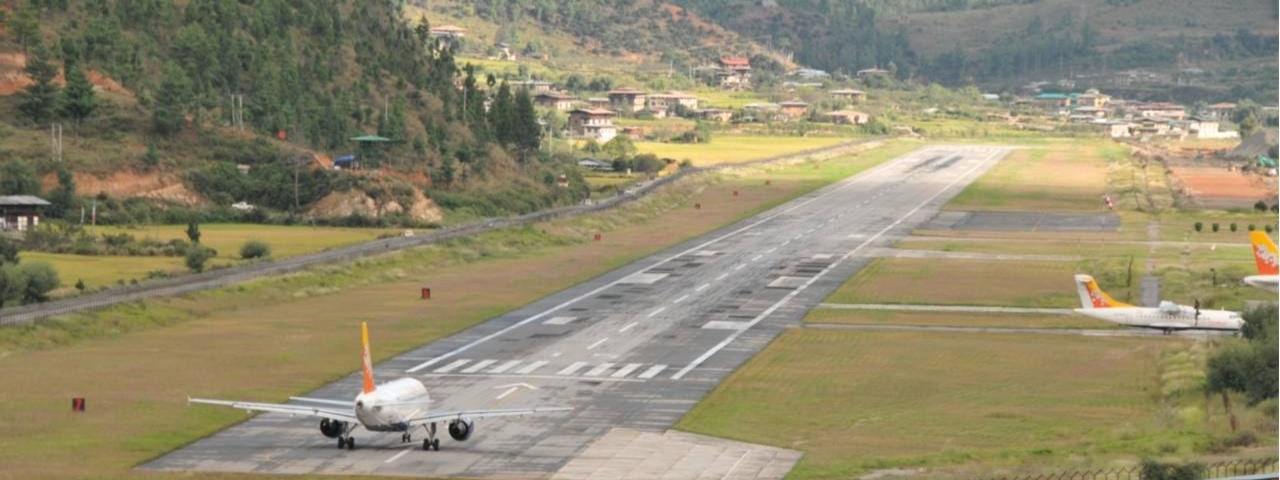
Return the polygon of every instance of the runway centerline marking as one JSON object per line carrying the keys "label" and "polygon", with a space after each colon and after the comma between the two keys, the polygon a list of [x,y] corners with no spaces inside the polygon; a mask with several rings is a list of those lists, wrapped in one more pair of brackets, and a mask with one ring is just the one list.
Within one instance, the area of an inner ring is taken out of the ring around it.
{"label": "runway centerline marking", "polygon": [[738,264],[733,267],[733,270],[738,270],[742,269],[745,265],[746,264]]}
{"label": "runway centerline marking", "polygon": [[677,304],[685,300],[690,296],[688,295],[687,294],[677,298],[672,302]]}
{"label": "runway centerline marking", "polygon": [[730,335],[671,376],[672,380],[678,380],[735,340],[741,335],[785,304],[834,268],[851,258],[859,251],[920,210],[978,169],[999,155],[1002,151],[996,151],[981,160],[904,214],[899,216],[895,221],[886,226],[832,263],[800,286],[773,304]]}
{"label": "runway centerline marking", "polygon": [[606,342],[608,339],[608,337],[599,340],[587,347],[587,350],[592,350]]}
{"label": "runway centerline marking", "polygon": [[[802,208],[831,194],[845,190],[869,181],[886,172],[891,172],[899,166],[900,160],[890,160],[810,194],[808,198],[803,197],[796,198],[797,203],[760,219],[754,222],[662,259],[649,266],[639,270],[641,272],[670,262],[678,258],[753,229],[798,209]],[[563,308],[588,298],[624,282],[630,278],[629,274],[577,296],[466,344],[406,370],[407,373],[414,373],[465,352],[476,346],[549,315]],[[912,158],[908,155],[902,158]]]}
{"label": "runway centerline marking", "polygon": [[404,449],[400,452],[384,461],[384,463],[391,463],[397,460],[403,456],[407,454],[415,448],[413,445]]}
{"label": "runway centerline marking", "polygon": [[647,318],[651,318],[665,310],[666,308],[664,305],[663,307],[659,307],[648,314],[646,316]]}
{"label": "runway centerline marking", "polygon": [[619,330],[619,333],[624,333],[636,326],[639,322],[631,322],[631,323],[623,327]]}
{"label": "runway centerline marking", "polygon": [[727,273],[723,273],[716,277],[716,281],[720,281],[726,278],[727,278],[728,274]]}
{"label": "runway centerline marking", "polygon": [[703,283],[695,289],[695,292],[699,292],[709,287],[711,285],[708,283]]}

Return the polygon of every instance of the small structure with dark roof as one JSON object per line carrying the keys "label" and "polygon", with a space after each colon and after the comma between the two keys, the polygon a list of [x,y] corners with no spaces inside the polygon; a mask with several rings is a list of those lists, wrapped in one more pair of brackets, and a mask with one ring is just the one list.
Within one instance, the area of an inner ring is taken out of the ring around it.
{"label": "small structure with dark roof", "polygon": [[41,213],[45,207],[52,205],[47,201],[31,195],[9,195],[0,197],[0,230],[11,230],[24,231],[38,226]]}

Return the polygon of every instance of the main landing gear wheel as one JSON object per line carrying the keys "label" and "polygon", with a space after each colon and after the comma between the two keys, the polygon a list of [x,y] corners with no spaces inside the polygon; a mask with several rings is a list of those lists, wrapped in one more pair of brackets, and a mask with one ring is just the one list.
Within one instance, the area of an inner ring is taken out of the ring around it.
{"label": "main landing gear wheel", "polygon": [[406,432],[402,434],[402,443],[408,443],[412,442],[412,439],[410,434]]}
{"label": "main landing gear wheel", "polygon": [[337,441],[337,448],[342,449],[345,447],[346,439],[343,437],[339,437]]}
{"label": "main landing gear wheel", "polygon": [[430,451],[432,450],[439,451],[439,439],[423,439],[423,451]]}
{"label": "main landing gear wheel", "polygon": [[349,450],[354,450],[355,446],[354,438],[352,437],[347,437],[346,442],[346,448]]}

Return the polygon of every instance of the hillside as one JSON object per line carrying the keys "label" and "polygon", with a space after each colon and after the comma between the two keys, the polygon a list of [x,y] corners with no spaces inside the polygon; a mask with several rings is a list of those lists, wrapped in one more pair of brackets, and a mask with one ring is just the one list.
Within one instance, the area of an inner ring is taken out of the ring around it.
{"label": "hillside", "polygon": [[[1134,97],[1173,98],[1189,102],[1227,100],[1249,97],[1261,102],[1275,102],[1274,73],[1276,66],[1276,3],[1259,0],[1232,0],[1224,2],[1200,2],[1193,0],[911,0],[907,1],[863,0],[820,2],[797,0],[746,2],[731,0],[680,0],[680,4],[755,41],[794,51],[797,62],[833,71],[851,72],[868,67],[891,68],[902,78],[913,77],[953,84],[977,83],[996,89],[1011,89],[1029,81],[1071,78],[1082,84],[1109,87],[1131,86]],[[1139,69],[1153,74],[1136,83],[1118,74]]]}
{"label": "hillside", "polygon": [[[452,205],[476,205],[472,213],[501,213],[575,201],[585,188],[560,189],[544,179],[570,169],[547,159],[533,161],[539,133],[528,97],[483,90],[478,80],[462,78],[451,51],[405,20],[399,2],[339,0],[251,3],[204,0],[176,3],[164,1],[11,0],[2,4],[5,12],[0,49],[0,163],[20,163],[37,172],[48,190],[58,170],[72,170],[78,195],[112,200],[143,196],[145,202],[102,202],[99,221],[179,221],[196,207],[207,217],[240,215],[229,206],[240,201],[259,207],[257,217],[327,216],[311,207],[334,204],[372,204],[356,214],[375,217],[391,211],[418,212],[409,222],[439,222],[440,210],[421,195],[422,188],[449,199]],[[68,113],[69,94],[80,73],[92,83],[91,113],[81,116]],[[49,91],[43,108],[32,107],[33,65],[47,65]],[[490,95],[507,106],[501,119],[485,112],[478,101],[464,107],[464,96]],[[361,170],[334,172],[332,158],[358,153]],[[64,128],[61,161],[50,149],[50,124]],[[358,144],[351,137],[375,134],[387,140]],[[500,190],[511,200],[498,206],[488,199]]]}

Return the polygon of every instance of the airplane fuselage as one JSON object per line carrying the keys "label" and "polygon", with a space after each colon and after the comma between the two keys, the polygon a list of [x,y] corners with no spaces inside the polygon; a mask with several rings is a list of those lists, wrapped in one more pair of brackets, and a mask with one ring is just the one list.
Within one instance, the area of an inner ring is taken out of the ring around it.
{"label": "airplane fuselage", "polygon": [[375,391],[356,395],[354,413],[365,429],[378,432],[398,432],[408,431],[411,427],[409,420],[425,416],[428,408],[429,396],[427,389],[421,381],[413,378],[401,378],[377,386]]}
{"label": "airplane fuselage", "polygon": [[1243,324],[1242,318],[1235,312],[1220,310],[1201,310],[1197,318],[1194,308],[1179,305],[1176,309],[1144,307],[1098,308],[1082,308],[1074,310],[1078,313],[1102,320],[1127,326],[1171,331],[1176,330],[1203,330],[1238,331]]}
{"label": "airplane fuselage", "polygon": [[1280,275],[1255,275],[1251,276],[1248,276],[1243,279],[1244,283],[1255,287],[1274,292],[1280,291]]}

